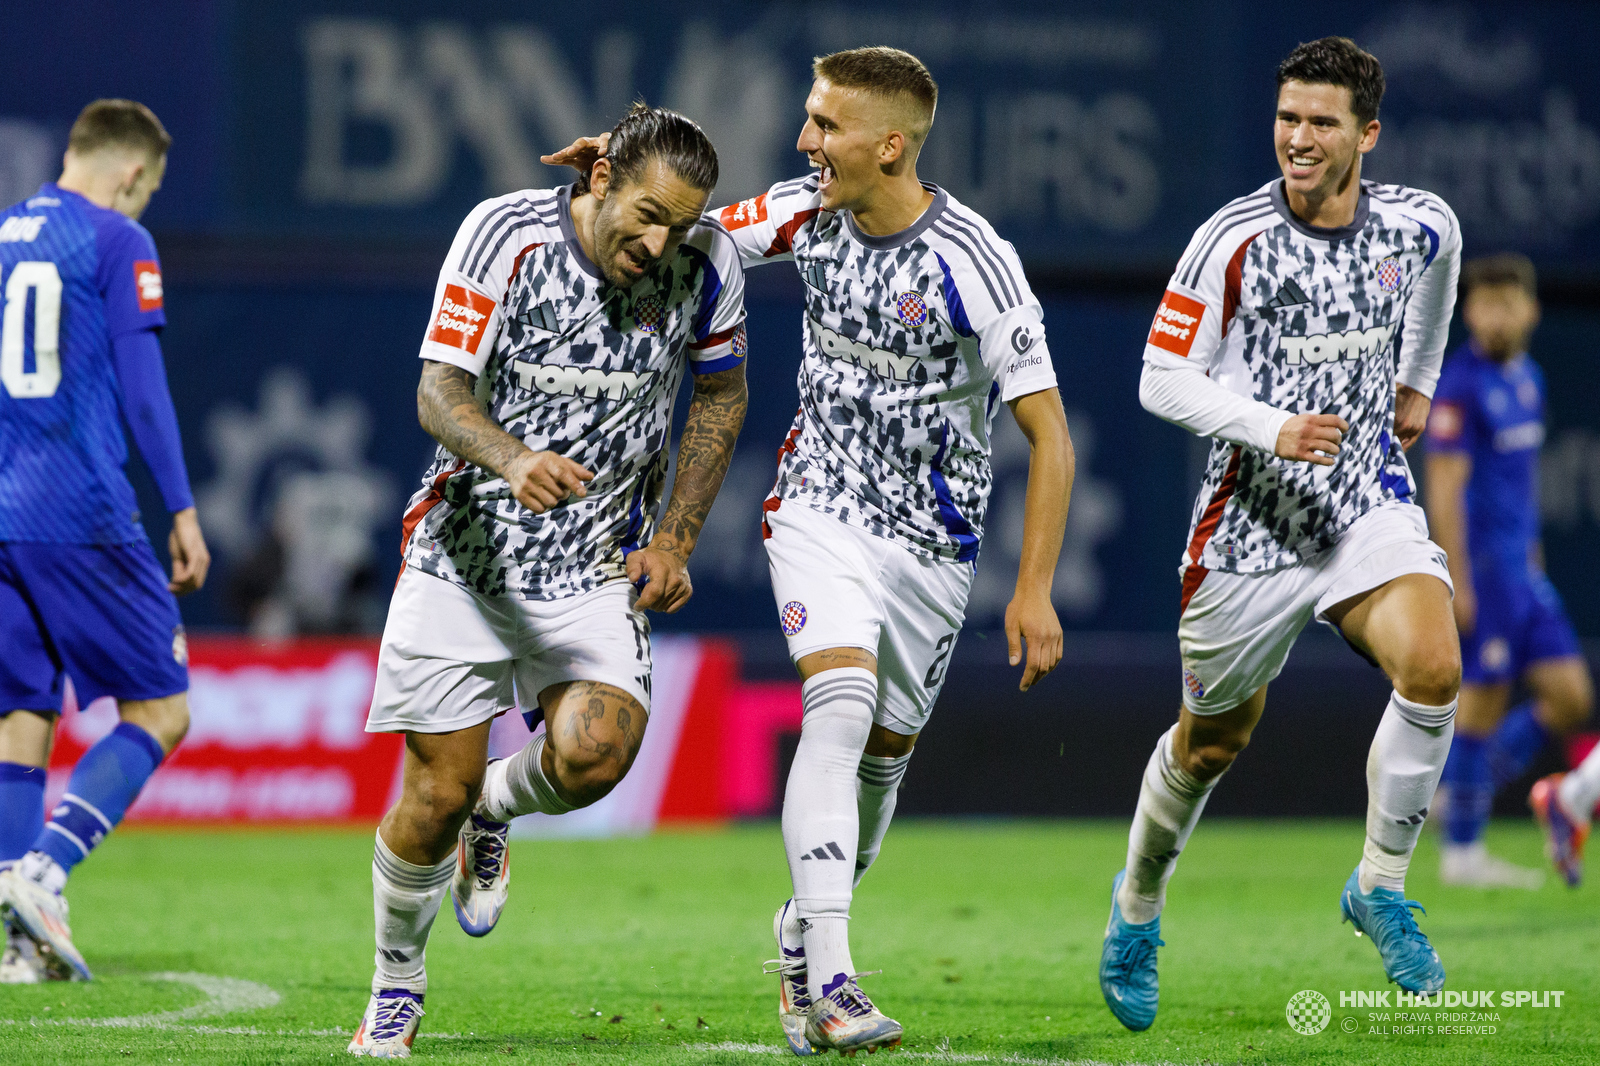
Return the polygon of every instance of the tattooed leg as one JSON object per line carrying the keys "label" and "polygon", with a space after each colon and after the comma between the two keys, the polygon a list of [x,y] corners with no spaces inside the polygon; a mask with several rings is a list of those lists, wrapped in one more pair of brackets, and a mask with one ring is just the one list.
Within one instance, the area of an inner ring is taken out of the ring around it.
{"label": "tattooed leg", "polygon": [[542,770],[561,798],[575,807],[588,806],[608,794],[626,774],[638,752],[649,716],[637,700],[621,689],[598,682],[574,681],[549,687],[539,695],[547,724],[547,738],[542,757]]}

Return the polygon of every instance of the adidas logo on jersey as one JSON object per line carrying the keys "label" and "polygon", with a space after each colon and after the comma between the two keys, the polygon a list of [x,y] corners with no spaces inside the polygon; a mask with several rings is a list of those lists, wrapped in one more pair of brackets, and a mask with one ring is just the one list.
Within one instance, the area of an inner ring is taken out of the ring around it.
{"label": "adidas logo on jersey", "polygon": [[638,394],[648,382],[652,375],[621,371],[604,371],[593,368],[557,365],[531,365],[517,360],[509,368],[520,386],[527,391],[538,391],[548,395],[574,396],[579,395],[592,399],[603,397],[614,400],[621,400]]}
{"label": "adidas logo on jersey", "polygon": [[868,346],[852,340],[829,328],[822,326],[813,319],[810,322],[818,346],[823,353],[833,358],[855,363],[863,368],[883,376],[900,381],[909,381],[911,369],[918,361],[915,355],[897,353]]}
{"label": "adidas logo on jersey", "polygon": [[1362,330],[1350,330],[1340,333],[1320,334],[1301,337],[1280,337],[1280,350],[1289,365],[1317,364],[1339,360],[1357,359],[1384,351],[1389,347],[1396,327],[1392,322]]}
{"label": "adidas logo on jersey", "polygon": [[1293,278],[1289,278],[1273,297],[1263,307],[1264,311],[1273,312],[1295,306],[1309,303],[1310,299]]}
{"label": "adidas logo on jersey", "polygon": [[554,333],[559,331],[559,327],[552,301],[546,300],[537,306],[526,310],[516,317],[516,321],[528,327]]}

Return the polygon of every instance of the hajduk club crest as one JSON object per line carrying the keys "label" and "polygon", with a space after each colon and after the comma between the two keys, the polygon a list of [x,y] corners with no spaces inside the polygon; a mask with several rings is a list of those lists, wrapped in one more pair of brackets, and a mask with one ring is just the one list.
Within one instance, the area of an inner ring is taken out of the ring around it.
{"label": "hajduk club crest", "polygon": [[660,327],[664,311],[663,302],[659,296],[653,293],[640,298],[634,303],[633,315],[639,330],[648,333],[655,333]]}
{"label": "hajduk club crest", "polygon": [[907,291],[899,294],[896,300],[896,308],[899,319],[906,327],[919,327],[926,323],[928,316],[927,306],[921,294],[913,291]]}
{"label": "hajduk club crest", "polygon": [[1399,289],[1401,280],[1401,271],[1398,259],[1393,255],[1381,261],[1377,267],[1377,277],[1381,290],[1387,293],[1394,293]]}

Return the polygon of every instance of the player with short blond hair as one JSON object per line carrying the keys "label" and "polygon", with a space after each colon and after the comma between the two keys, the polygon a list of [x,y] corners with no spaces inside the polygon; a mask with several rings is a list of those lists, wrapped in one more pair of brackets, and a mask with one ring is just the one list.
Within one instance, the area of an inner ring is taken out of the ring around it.
{"label": "player with short blond hair", "polygon": [[[998,406],[1008,405],[1032,448],[1020,573],[1005,619],[1012,664],[1024,662],[1024,691],[1057,666],[1063,635],[1049,595],[1063,536],[1073,473],[1071,445],[1041,316],[1014,249],[979,215],[917,176],[916,159],[934,116],[938,86],[918,58],[897,49],[874,46],[818,57],[798,146],[820,173],[784,183],[718,212],[747,266],[792,259],[805,283],[805,332],[799,377],[800,409],[780,451],[777,481],[763,508],[764,531],[780,624],[803,682],[804,719],[783,805],[783,837],[795,893],[775,915],[782,1024],[792,1051],[804,1055],[831,1048],[850,1053],[898,1044],[903,1028],[880,1012],[857,984],[847,929],[853,888],[877,857],[911,753],[944,682],[975,569],[991,481],[990,436]],[[606,147],[599,138],[581,141],[545,162],[576,162]]]}
{"label": "player with short blond hair", "polygon": [[[4,297],[0,335],[0,869],[0,899],[8,934],[0,982],[29,983],[43,979],[88,979],[92,973],[72,941],[63,890],[70,872],[115,828],[148,779],[189,729],[187,641],[175,597],[202,587],[210,561],[193,502],[159,339],[166,322],[161,267],[151,235],[137,222],[162,182],[171,138],[151,109],[132,100],[100,99],[85,107],[70,130],[62,175],[0,214],[0,280]],[[62,799],[44,820],[46,769],[69,675],[81,708],[104,695],[116,698],[120,723],[78,760]],[[172,516],[170,581],[148,540],[124,466],[127,429]]]}

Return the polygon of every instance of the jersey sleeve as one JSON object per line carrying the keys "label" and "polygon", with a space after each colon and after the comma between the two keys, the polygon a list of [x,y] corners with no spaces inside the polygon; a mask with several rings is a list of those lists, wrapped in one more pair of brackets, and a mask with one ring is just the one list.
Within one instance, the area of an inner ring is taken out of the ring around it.
{"label": "jersey sleeve", "polygon": [[420,358],[454,365],[479,376],[489,359],[503,325],[502,300],[521,249],[504,244],[497,248],[484,245],[482,229],[490,214],[503,205],[504,197],[481,203],[463,220],[440,271],[427,328],[420,351]]}
{"label": "jersey sleeve", "polygon": [[793,259],[793,243],[796,232],[804,225],[816,218],[820,210],[820,197],[815,176],[778,183],[760,195],[728,206],[715,213],[715,217],[728,232],[745,267]]}
{"label": "jersey sleeve", "polygon": [[1462,359],[1459,355],[1446,365],[1438,381],[1429,415],[1426,431],[1427,446],[1430,452],[1447,452],[1470,453],[1473,443],[1473,431],[1475,419],[1473,381]]}
{"label": "jersey sleeve", "polygon": [[1429,397],[1433,396],[1439,376],[1457,292],[1461,250],[1460,226],[1452,210],[1442,200],[1429,196],[1428,220],[1417,219],[1430,241],[1430,253],[1422,275],[1416,282],[1406,307],[1396,381]]}
{"label": "jersey sleeve", "polygon": [[689,368],[694,375],[711,374],[735,368],[745,361],[748,349],[745,321],[743,269],[740,254],[733,241],[719,225],[711,223],[704,227],[708,239],[694,243],[705,245],[705,278],[702,285],[699,305],[693,324],[693,337],[688,346]]}
{"label": "jersey sleeve", "polygon": [[1056,387],[1057,381],[1045,334],[1041,305],[1030,289],[1013,247],[974,218],[965,216],[952,224],[951,232],[959,233],[959,241],[946,235],[935,247],[943,276],[943,294],[956,333],[978,339],[979,353],[1004,402]]}
{"label": "jersey sleeve", "polygon": [[1193,236],[1158,306],[1145,344],[1140,389],[1141,404],[1151,413],[1201,436],[1213,437],[1271,453],[1275,450],[1277,437],[1292,414],[1251,397],[1237,394],[1209,377],[1218,362],[1239,301],[1242,262],[1246,250],[1262,229],[1249,209],[1232,211],[1245,225],[1221,226],[1217,221],[1228,216],[1232,204]]}
{"label": "jersey sleeve", "polygon": [[151,235],[135,221],[118,216],[97,227],[98,256],[97,281],[103,297],[107,330],[110,338],[166,325],[161,265]]}

